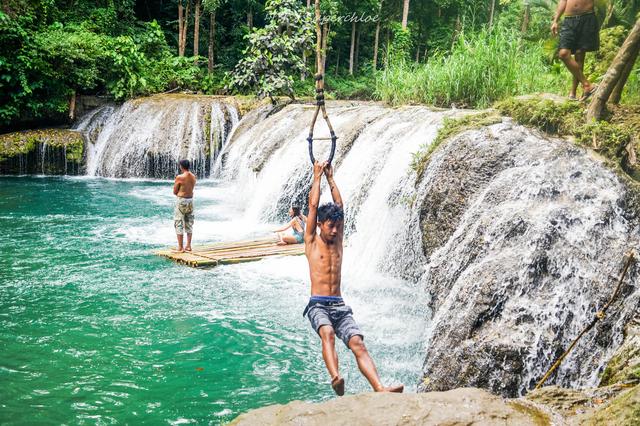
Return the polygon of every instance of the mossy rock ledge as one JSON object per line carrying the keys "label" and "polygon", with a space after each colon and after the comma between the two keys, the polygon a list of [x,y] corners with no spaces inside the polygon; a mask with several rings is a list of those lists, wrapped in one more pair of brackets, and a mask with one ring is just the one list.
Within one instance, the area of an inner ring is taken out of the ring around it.
{"label": "mossy rock ledge", "polygon": [[67,129],[39,129],[8,133],[0,135],[0,174],[15,174],[76,175],[81,173],[84,155],[84,139],[80,132]]}

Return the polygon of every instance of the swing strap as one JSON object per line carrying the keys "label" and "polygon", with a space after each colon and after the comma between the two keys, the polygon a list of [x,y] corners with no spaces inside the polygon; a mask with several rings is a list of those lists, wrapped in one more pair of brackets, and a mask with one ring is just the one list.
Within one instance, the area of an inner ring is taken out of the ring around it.
{"label": "swing strap", "polygon": [[[323,32],[320,23],[320,0],[315,0],[316,41],[316,65],[317,73],[315,77],[316,93],[316,108],[311,122],[307,139],[309,148],[309,155],[312,165],[316,162],[313,152],[313,142],[321,140],[331,140],[331,148],[329,157],[327,161],[330,165],[335,155],[337,137],[332,126],[325,108],[324,85],[324,61],[322,45],[323,45]],[[330,133],[330,137],[314,138],[313,133],[318,116],[321,111],[323,118],[327,124]],[[325,31],[324,38],[328,37],[328,31]]]}

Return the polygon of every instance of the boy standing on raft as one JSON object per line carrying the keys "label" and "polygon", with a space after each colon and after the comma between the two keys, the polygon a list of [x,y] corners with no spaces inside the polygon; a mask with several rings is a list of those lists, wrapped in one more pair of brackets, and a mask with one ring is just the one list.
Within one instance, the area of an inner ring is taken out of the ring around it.
{"label": "boy standing on raft", "polygon": [[[316,161],[314,165],[314,178],[309,197],[309,212],[304,236],[305,246],[305,253],[309,263],[311,286],[311,297],[303,315],[307,315],[312,327],[320,336],[322,343],[322,354],[331,379],[332,388],[340,396],[344,395],[345,383],[338,370],[338,360],[335,348],[335,335],[354,353],[359,368],[376,392],[402,392],[405,386],[384,387],[380,381],[375,365],[364,344],[362,333],[353,318],[351,308],[345,304],[341,296],[341,272],[343,249],[344,217],[341,195],[333,178],[333,170],[330,164]],[[325,174],[334,202],[319,206],[321,176]],[[321,230],[317,235],[316,227]]]}
{"label": "boy standing on raft", "polygon": [[[176,177],[174,183],[173,192],[177,197],[176,205],[174,211],[174,227],[176,232],[178,244],[177,252],[192,251],[191,245],[194,219],[193,209],[193,192],[196,182],[196,178],[194,174],[190,172],[190,161],[185,159],[179,161],[180,170],[181,174]],[[187,237],[186,247],[183,244],[183,238],[186,231]]]}

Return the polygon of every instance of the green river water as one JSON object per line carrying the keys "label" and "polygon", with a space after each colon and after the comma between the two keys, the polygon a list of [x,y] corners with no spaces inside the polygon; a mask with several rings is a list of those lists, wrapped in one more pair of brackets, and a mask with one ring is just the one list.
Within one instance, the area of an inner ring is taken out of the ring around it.
{"label": "green river water", "polygon": [[[308,272],[304,257],[272,259],[253,263],[198,271],[152,255],[151,250],[173,243],[171,183],[167,182],[78,178],[0,177],[0,384],[0,424],[221,424],[252,408],[295,400],[319,401],[333,397],[321,357],[319,341],[301,314],[308,295]],[[419,291],[406,282],[375,276],[352,278],[342,292],[352,306],[384,381],[405,383],[411,392],[420,373],[425,314]],[[196,242],[262,235],[276,225],[243,223],[240,207],[233,204],[233,189],[210,180],[199,184],[196,194]],[[338,342],[342,371],[346,377],[348,394],[369,390],[349,352]]]}

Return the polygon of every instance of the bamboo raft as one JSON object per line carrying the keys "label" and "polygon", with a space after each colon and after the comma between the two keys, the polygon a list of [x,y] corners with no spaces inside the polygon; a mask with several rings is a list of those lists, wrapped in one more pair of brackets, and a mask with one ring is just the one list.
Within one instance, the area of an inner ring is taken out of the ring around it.
{"label": "bamboo raft", "polygon": [[260,240],[255,240],[221,243],[203,246],[197,246],[190,252],[176,252],[169,249],[156,251],[155,254],[168,258],[178,263],[197,268],[214,267],[219,265],[241,263],[261,260],[267,257],[278,256],[287,256],[304,254],[304,244],[295,244],[280,246],[276,245],[276,239],[264,239]]}

